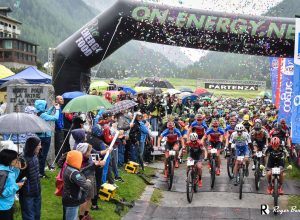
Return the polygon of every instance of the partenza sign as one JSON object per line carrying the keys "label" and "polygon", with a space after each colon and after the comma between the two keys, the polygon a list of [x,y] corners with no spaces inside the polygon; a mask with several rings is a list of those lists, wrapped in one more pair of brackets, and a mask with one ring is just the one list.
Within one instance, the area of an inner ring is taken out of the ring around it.
{"label": "partenza sign", "polygon": [[230,84],[213,83],[205,83],[205,88],[210,89],[227,90],[249,90],[254,91],[258,90],[258,85],[252,85]]}

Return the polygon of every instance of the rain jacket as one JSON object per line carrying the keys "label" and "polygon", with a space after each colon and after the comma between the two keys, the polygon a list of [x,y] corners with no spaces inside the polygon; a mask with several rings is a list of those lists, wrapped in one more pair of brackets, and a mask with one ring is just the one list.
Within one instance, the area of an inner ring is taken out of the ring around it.
{"label": "rain jacket", "polygon": [[145,142],[148,134],[149,133],[148,129],[144,123],[145,122],[141,121],[139,122],[140,126],[141,135],[140,142]]}
{"label": "rain jacket", "polygon": [[8,166],[0,165],[0,170],[4,170],[9,172],[8,173],[7,179],[5,184],[4,189],[0,197],[0,210],[9,210],[13,206],[15,198],[15,195],[16,193],[19,189],[18,185],[16,183],[16,179],[18,178],[20,171],[20,170],[14,167],[10,166]]}
{"label": "rain jacket", "polygon": [[[43,120],[48,121],[57,121],[59,118],[59,111],[57,110],[54,115],[51,115],[51,114],[55,109],[53,105],[48,111],[46,111],[47,103],[45,100],[36,100],[35,103],[35,107],[37,111],[37,113]],[[49,132],[39,133],[38,136],[43,138],[44,137],[50,137],[52,136],[52,132],[50,130]]]}
{"label": "rain jacket", "polygon": [[35,197],[40,196],[41,192],[40,182],[39,171],[39,161],[37,156],[34,152],[40,141],[40,139],[36,137],[31,137],[27,139],[24,150],[24,156],[27,164],[27,168],[21,172],[20,177],[18,178],[22,178],[24,176],[28,177],[23,186],[20,190],[20,196],[26,196]]}
{"label": "rain jacket", "polygon": [[87,181],[84,175],[80,173],[80,169],[82,164],[82,153],[78,151],[73,150],[73,151],[68,152],[66,160],[67,165],[64,171],[63,177],[64,183],[64,187],[62,199],[63,206],[68,207],[73,207],[78,206],[83,203],[84,203],[87,197],[88,192],[91,188],[91,184]]}

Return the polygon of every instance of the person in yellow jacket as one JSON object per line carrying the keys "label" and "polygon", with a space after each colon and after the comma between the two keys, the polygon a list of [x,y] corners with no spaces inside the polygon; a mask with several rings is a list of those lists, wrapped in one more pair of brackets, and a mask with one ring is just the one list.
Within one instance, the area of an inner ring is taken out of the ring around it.
{"label": "person in yellow jacket", "polygon": [[243,120],[242,123],[247,131],[249,133],[251,129],[251,128],[253,125],[253,124],[250,120],[250,116],[247,114],[243,116]]}

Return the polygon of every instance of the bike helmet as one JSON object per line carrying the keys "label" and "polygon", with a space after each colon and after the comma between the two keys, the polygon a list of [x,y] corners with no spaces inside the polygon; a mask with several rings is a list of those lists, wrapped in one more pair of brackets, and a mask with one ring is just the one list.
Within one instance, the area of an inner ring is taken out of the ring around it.
{"label": "bike helmet", "polygon": [[175,123],[171,121],[167,123],[167,127],[170,129],[174,129],[175,125]]}
{"label": "bike helmet", "polygon": [[273,148],[277,149],[280,145],[280,139],[277,137],[273,137],[271,140],[270,145],[271,143],[272,148]]}
{"label": "bike helmet", "polygon": [[243,118],[243,120],[247,121],[251,120],[250,119],[249,115],[244,115]]}
{"label": "bike helmet", "polygon": [[197,133],[191,133],[190,136],[190,140],[193,141],[197,141],[198,140],[198,136]]}
{"label": "bike helmet", "polygon": [[262,124],[262,120],[261,119],[257,119],[256,118],[255,123],[259,123]]}
{"label": "bike helmet", "polygon": [[240,124],[237,124],[235,128],[236,131],[244,131],[245,129],[244,125]]}
{"label": "bike helmet", "polygon": [[262,126],[262,124],[257,122],[256,124],[255,122],[254,129],[257,131],[261,130]]}

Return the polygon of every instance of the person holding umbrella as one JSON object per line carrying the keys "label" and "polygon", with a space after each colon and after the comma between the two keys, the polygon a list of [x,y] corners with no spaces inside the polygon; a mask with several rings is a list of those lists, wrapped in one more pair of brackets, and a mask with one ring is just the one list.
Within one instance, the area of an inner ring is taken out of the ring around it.
{"label": "person holding umbrella", "polygon": [[[60,105],[56,102],[47,112],[46,110],[47,106],[47,102],[44,100],[36,100],[35,103],[35,107],[37,111],[37,115],[41,118],[47,122],[53,121],[57,121],[59,118],[59,113]],[[40,154],[39,159],[40,177],[43,178],[48,178],[45,174],[45,166],[48,153],[50,148],[52,134],[50,130],[49,132],[46,132],[38,133],[38,135],[41,140],[42,151]],[[55,109],[55,113],[56,114],[52,115],[51,114]]]}

